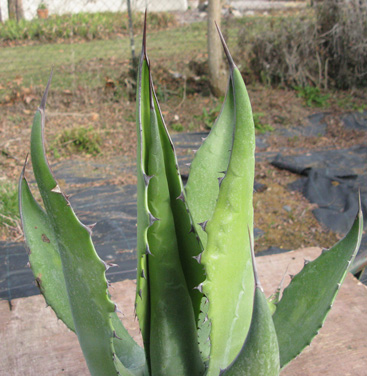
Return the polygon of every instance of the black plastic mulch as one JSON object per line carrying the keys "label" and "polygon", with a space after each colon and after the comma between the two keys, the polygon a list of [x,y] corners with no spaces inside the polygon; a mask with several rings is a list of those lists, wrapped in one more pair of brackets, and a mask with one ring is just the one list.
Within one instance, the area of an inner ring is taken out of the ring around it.
{"label": "black plastic mulch", "polygon": [[[358,208],[359,193],[364,219],[364,229],[367,229],[367,146],[360,145],[347,149],[314,151],[308,154],[284,156],[280,154],[271,162],[275,166],[299,174],[301,178],[289,185],[290,190],[299,190],[311,203],[315,203],[318,207],[313,210],[316,219],[330,230],[343,235],[349,230],[355,218]],[[358,257],[367,259],[367,235],[364,234]],[[362,282],[367,283],[367,269],[360,278]]]}
{"label": "black plastic mulch", "polygon": [[287,170],[303,176],[290,186],[291,189],[301,191],[311,203],[315,203],[319,206],[313,211],[316,218],[328,228],[335,232],[343,234],[347,232],[352,224],[358,208],[358,193],[360,190],[362,207],[365,220],[367,219],[367,146],[357,146],[349,149],[317,151],[308,154],[287,156],[279,155],[272,161],[273,165],[279,168]]}

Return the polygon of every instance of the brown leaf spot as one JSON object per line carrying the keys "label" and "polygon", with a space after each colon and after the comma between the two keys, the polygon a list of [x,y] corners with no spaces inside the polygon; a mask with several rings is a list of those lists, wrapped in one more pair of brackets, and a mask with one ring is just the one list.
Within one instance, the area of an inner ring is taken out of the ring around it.
{"label": "brown leaf spot", "polygon": [[48,243],[50,243],[50,241],[48,237],[44,234],[42,234],[42,241]]}

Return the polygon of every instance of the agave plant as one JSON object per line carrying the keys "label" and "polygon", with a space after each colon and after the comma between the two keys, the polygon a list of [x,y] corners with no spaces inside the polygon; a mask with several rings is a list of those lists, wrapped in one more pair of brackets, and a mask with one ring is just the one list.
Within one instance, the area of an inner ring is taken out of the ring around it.
{"label": "agave plant", "polygon": [[32,270],[43,295],[56,314],[77,336],[91,374],[100,376],[119,375],[203,375],[212,376],[225,375],[268,376],[279,375],[280,370],[308,345],[321,327],[360,244],[362,229],[361,208],[350,231],[345,238],[314,261],[305,263],[303,270],[295,276],[280,298],[280,292],[267,301],[257,276],[253,248],[253,195],[255,136],[251,106],[245,85],[220,33],[229,66],[228,90],[221,112],[209,135],[195,155],[186,187],[182,183],[173,145],[166,128],[155,93],[146,48],[146,34],[144,30],[143,46],[139,66],[137,104],[137,122],[138,142],[137,162],[138,184],[137,273],[136,310],[144,345],[144,350],[133,340],[118,318],[115,305],[110,298],[105,272],[110,266],[98,257],[91,239],[91,228],[82,224],[73,212],[67,195],[62,192],[47,162],[44,142],[45,108],[50,79],[33,123],[31,138],[31,156],[33,169],[44,207],[40,206],[33,197],[22,170],[19,185],[20,212]]}

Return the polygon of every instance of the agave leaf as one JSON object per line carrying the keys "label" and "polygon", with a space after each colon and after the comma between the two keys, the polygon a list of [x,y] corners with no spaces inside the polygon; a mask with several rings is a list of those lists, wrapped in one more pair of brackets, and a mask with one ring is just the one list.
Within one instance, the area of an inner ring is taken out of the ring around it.
{"label": "agave leaf", "polygon": [[257,275],[255,261],[255,256],[252,247],[252,255],[255,283],[255,287],[253,311],[250,328],[245,342],[240,352],[234,361],[226,370],[222,371],[220,375],[233,376],[241,375],[252,376],[278,376],[280,371],[279,356],[279,347],[270,309]]}
{"label": "agave leaf", "polygon": [[137,99],[137,133],[138,137],[137,148],[137,284],[135,306],[140,328],[142,334],[148,367],[150,363],[150,315],[149,286],[147,278],[148,274],[147,254],[150,252],[147,240],[147,232],[150,225],[150,215],[148,207],[148,186],[150,178],[147,173],[147,159],[148,141],[150,137],[150,126],[143,127],[143,124],[150,124],[150,83],[149,63],[144,46],[146,45],[146,25],[144,29],[143,47],[139,65]]}
{"label": "agave leaf", "polygon": [[26,241],[29,251],[29,260],[32,271],[36,279],[47,304],[52,307],[59,319],[61,319],[70,330],[75,331],[74,324],[69,304],[60,256],[57,250],[57,243],[54,232],[47,215],[34,198],[24,177],[24,167],[19,182],[19,204],[23,230]]}
{"label": "agave leaf", "polygon": [[189,177],[185,188],[188,205],[193,219],[195,228],[200,238],[204,248],[205,248],[207,240],[207,235],[200,225],[201,224],[212,218],[219,192],[219,184],[218,180],[224,177],[224,172],[227,170],[233,141],[234,127],[235,120],[233,90],[233,83],[230,78],[228,85],[226,97],[219,115],[208,136],[197,151],[191,164]]}
{"label": "agave leaf", "polygon": [[148,168],[149,173],[152,177],[148,187],[148,203],[150,211],[157,220],[148,228],[148,242],[152,255],[148,255],[148,277],[150,292],[151,325],[150,349],[152,374],[163,375],[161,374],[200,375],[204,370],[198,349],[195,318],[190,296],[180,263],[180,259],[166,173],[162,147],[158,127],[158,122],[153,110],[151,116],[151,143]]}
{"label": "agave leaf", "polygon": [[[202,226],[212,217],[219,193],[220,180],[223,178],[228,166],[233,140],[235,118],[232,80],[230,78],[227,89],[226,97],[221,109],[220,113],[209,134],[195,154],[195,156],[191,164],[189,177],[185,189],[187,205],[192,216],[193,224],[194,228],[200,239],[203,248],[206,247],[207,239],[207,235]],[[210,331],[210,322],[207,317],[208,303],[204,297],[201,304],[202,308],[198,324],[198,333],[200,350],[204,360],[209,359],[210,345],[209,335]],[[196,287],[203,281],[197,279]],[[196,289],[192,291],[198,292],[200,290]]]}
{"label": "agave leaf", "polygon": [[282,279],[281,280],[279,284],[274,293],[267,298],[267,300],[268,306],[272,315],[275,313],[277,304],[278,304],[281,298],[281,293],[283,289],[283,286],[284,280],[287,274],[288,267],[287,267]]}
{"label": "agave leaf", "polygon": [[190,213],[186,205],[186,198],[175,152],[173,144],[170,138],[162,116],[160,108],[155,94],[153,84],[151,86],[154,97],[154,107],[157,119],[160,138],[162,147],[166,174],[170,198],[170,202],[175,228],[180,260],[189,293],[191,298],[195,316],[197,321],[200,313],[200,306],[203,295],[195,287],[202,283],[205,277],[203,268],[196,259],[202,251],[202,246],[200,241],[197,237],[196,231],[192,231],[193,222],[190,217]]}
{"label": "agave leaf", "polygon": [[[67,198],[62,192],[51,172],[45,154],[43,138],[43,133],[45,122],[45,105],[50,82],[49,80],[41,105],[36,113],[32,127],[31,144],[31,155],[33,168],[38,187],[45,207],[45,211],[36,206],[30,197],[25,186],[25,182],[21,178],[22,215],[23,223],[27,232],[26,239],[31,239],[31,253],[34,261],[36,256],[38,260],[36,242],[45,242],[46,237],[51,242],[53,258],[47,266],[54,266],[56,275],[60,275],[60,263],[64,277],[65,290],[60,286],[59,303],[66,308],[64,291],[66,291],[74,327],[88,366],[92,375],[118,375],[114,364],[127,375],[133,375],[128,369],[121,365],[114,348],[115,336],[116,332],[111,324],[111,316],[115,314],[115,304],[111,301],[107,292],[107,281],[105,277],[106,264],[98,257],[91,240],[91,231],[78,220],[73,211]],[[128,339],[126,343],[127,351],[131,351],[130,347],[133,346],[134,358],[128,363],[142,376],[144,364],[144,354],[127,333],[119,329],[119,333],[124,338]],[[49,238],[32,228],[32,217],[38,223],[43,223],[47,219]],[[45,291],[48,289],[48,284],[43,284],[42,275],[38,277]],[[70,325],[70,316],[64,320]],[[61,260],[56,260],[57,253]],[[40,258],[44,251],[42,246]],[[65,316],[69,315],[65,310]]]}
{"label": "agave leaf", "polygon": [[254,286],[251,258],[251,249],[248,235],[244,229],[248,228],[251,234],[253,230],[253,208],[252,199],[253,193],[255,137],[254,126],[251,107],[246,88],[238,69],[234,64],[222,38],[229,62],[232,82],[235,117],[235,123],[232,149],[228,168],[219,190],[218,200],[212,217],[206,225],[206,231],[208,236],[207,245],[203,253],[202,262],[205,267],[207,278],[203,284],[203,291],[209,300],[209,306],[208,317],[211,322],[211,349],[208,375],[218,375],[220,369],[224,369],[232,362],[243,346],[250,324],[252,313]]}
{"label": "agave leaf", "polygon": [[210,332],[211,324],[208,318],[208,312],[209,304],[208,300],[204,296],[201,303],[201,311],[199,316],[198,329],[198,336],[199,348],[202,358],[205,363],[208,363],[210,355]]}
{"label": "agave leaf", "polygon": [[279,346],[281,367],[283,367],[299,354],[305,347],[309,345],[322,326],[328,313],[332,306],[340,286],[344,280],[350,265],[359,249],[363,230],[363,219],[360,205],[357,216],[351,229],[346,236],[329,250],[324,252],[315,260],[306,264],[300,273],[295,276],[289,285],[284,291],[283,296],[277,306],[273,319],[278,338]]}
{"label": "agave leaf", "polygon": [[[23,230],[29,250],[29,255],[30,265],[39,285],[41,291],[44,296],[47,303],[54,311],[59,319],[61,319],[69,329],[75,332],[74,323],[67,293],[60,255],[58,251],[58,247],[54,232],[47,215],[34,198],[24,177],[24,168],[20,177],[19,191],[19,199]],[[135,375],[141,374],[144,368],[144,355],[142,349],[134,342],[117,316],[115,312],[111,314],[112,323],[116,336],[113,340],[117,357],[129,368],[134,370]],[[41,237],[42,242],[38,241]]]}
{"label": "agave leaf", "polygon": [[[180,242],[184,236],[189,234],[191,223],[183,201],[176,199],[182,194],[182,186],[173,149],[164,124],[154,92],[146,50],[145,32],[144,30],[143,46],[139,69],[138,114],[138,131],[139,135],[138,164],[139,185],[138,198],[138,236],[143,234],[143,239],[139,244],[138,257],[143,260],[138,271],[137,314],[142,323],[141,328],[151,372],[154,375],[170,374],[199,375],[203,373],[204,366],[200,356],[197,340],[196,321],[191,297],[196,295],[197,317],[199,313],[201,295],[189,293],[188,282],[194,287],[193,277],[197,277],[198,273],[184,275],[183,263],[187,262],[186,269],[191,265],[199,270],[199,264],[190,256],[200,254],[200,246],[194,236],[190,235],[191,239]],[[143,303],[149,307],[142,307]]]}
{"label": "agave leaf", "polygon": [[219,375],[234,376],[244,375],[249,376],[278,376],[280,368],[279,365],[279,349],[275,330],[270,311],[264,294],[261,288],[256,287],[255,292],[253,314],[250,329],[244,345],[239,354],[232,364]]}

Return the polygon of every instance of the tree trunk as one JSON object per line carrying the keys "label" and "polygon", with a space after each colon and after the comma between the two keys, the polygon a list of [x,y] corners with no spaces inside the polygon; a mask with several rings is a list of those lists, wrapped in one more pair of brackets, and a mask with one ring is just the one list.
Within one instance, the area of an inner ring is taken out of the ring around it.
{"label": "tree trunk", "polygon": [[221,22],[221,0],[209,0],[208,17],[208,52],[209,74],[211,88],[214,95],[218,97],[223,96],[225,93],[227,85],[227,71],[224,67],[224,63],[222,51],[222,47],[214,21],[215,21],[220,28]]}
{"label": "tree trunk", "polygon": [[24,19],[23,2],[23,0],[16,0],[16,17],[17,21]]}
{"label": "tree trunk", "polygon": [[22,0],[8,0],[8,18],[14,20],[16,19],[18,21],[24,18],[24,16]]}
{"label": "tree trunk", "polygon": [[8,16],[9,20],[15,20],[16,18],[16,0],[8,0]]}

